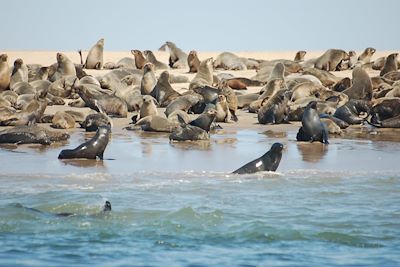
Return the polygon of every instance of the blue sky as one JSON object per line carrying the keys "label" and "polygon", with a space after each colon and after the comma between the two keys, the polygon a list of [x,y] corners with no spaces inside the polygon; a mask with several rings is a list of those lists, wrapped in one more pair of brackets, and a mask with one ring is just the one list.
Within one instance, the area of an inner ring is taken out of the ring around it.
{"label": "blue sky", "polygon": [[230,51],[323,50],[330,48],[336,48],[360,50],[370,45],[380,50],[398,50],[400,43],[398,16],[400,5],[400,0],[365,1],[357,0],[338,0],[334,1],[316,0],[279,0],[274,1],[258,0],[237,1],[231,0],[206,0],[190,1],[168,0],[138,1],[70,0],[66,1],[46,0],[31,1],[1,0],[2,15],[0,20],[4,23],[0,29],[1,38],[0,50],[45,50],[68,51],[80,49],[88,50],[99,38],[105,37],[105,49],[111,51],[121,51],[133,49],[156,49],[167,40],[173,41],[184,50],[217,51],[225,50]]}

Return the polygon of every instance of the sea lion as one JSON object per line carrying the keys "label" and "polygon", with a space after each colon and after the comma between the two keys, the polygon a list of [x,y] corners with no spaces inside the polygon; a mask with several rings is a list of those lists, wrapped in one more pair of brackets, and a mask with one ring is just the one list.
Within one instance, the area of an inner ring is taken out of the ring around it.
{"label": "sea lion", "polygon": [[380,70],[380,75],[381,77],[385,75],[385,74],[393,71],[397,71],[398,67],[397,66],[397,59],[398,53],[391,53],[386,59],[383,67],[381,71]]}
{"label": "sea lion", "polygon": [[250,103],[249,108],[249,112],[253,113],[257,113],[261,106],[264,100],[267,100],[274,96],[282,87],[284,82],[282,79],[278,78],[279,79],[273,79],[268,82],[261,90],[262,94],[260,95],[259,95],[258,99]]}
{"label": "sea lion", "polygon": [[304,58],[307,52],[305,51],[301,51],[303,50],[296,52],[294,59],[294,62],[303,62],[304,60]]}
{"label": "sea lion", "polygon": [[31,79],[28,75],[28,81],[29,83],[34,81],[43,80],[47,80],[48,78],[49,72],[49,68],[47,67],[40,67],[35,73],[33,77]]}
{"label": "sea lion", "polygon": [[374,123],[367,120],[366,121],[371,125],[378,128],[400,128],[400,115],[394,117],[379,121],[377,121]]}
{"label": "sea lion", "polygon": [[154,65],[151,63],[146,63],[143,68],[144,73],[141,81],[141,85],[140,90],[142,95],[150,95],[155,86],[157,82],[157,79],[154,72]]}
{"label": "sea lion", "polygon": [[329,118],[320,118],[321,121],[325,126],[329,134],[340,135],[343,133],[343,132],[339,126],[334,121]]}
{"label": "sea lion", "polygon": [[288,105],[290,94],[289,90],[283,89],[279,91],[273,96],[269,99],[265,99],[265,101],[261,104],[261,108],[259,109],[257,118],[260,124],[277,124],[284,123],[288,122]]}
{"label": "sea lion", "polygon": [[213,64],[213,65],[215,69],[220,68],[227,70],[241,70],[254,69],[258,69],[259,67],[259,63],[254,60],[246,58],[239,57],[236,55],[230,52],[223,52],[217,56]]}
{"label": "sea lion", "polygon": [[75,126],[75,119],[69,114],[63,111],[58,111],[54,114],[54,118],[53,116],[51,127],[58,129],[67,129],[74,128]]}
{"label": "sea lion", "polygon": [[199,69],[197,73],[190,83],[189,86],[189,90],[195,90],[196,88],[200,88],[206,86],[212,86],[213,80],[213,58],[209,58],[202,61],[201,62],[199,66]]}
{"label": "sea lion", "polygon": [[19,144],[36,144],[49,145],[53,142],[67,140],[70,136],[66,133],[56,132],[50,131],[44,128],[40,127],[36,125],[25,126],[24,124],[20,126],[16,126],[12,128],[4,130],[0,132],[0,143]]}
{"label": "sea lion", "polygon": [[237,122],[238,120],[238,116],[237,118],[236,114],[238,107],[238,99],[236,93],[228,86],[226,85],[221,87],[220,90],[220,94],[224,95],[226,98],[226,99],[230,113],[231,113],[231,120]]}
{"label": "sea lion", "polygon": [[249,107],[251,103],[257,100],[259,100],[258,99],[260,95],[257,93],[249,93],[251,94],[247,94],[239,95],[237,97],[238,102],[237,105],[239,109],[241,109]]}
{"label": "sea lion", "polygon": [[135,64],[137,69],[143,69],[144,65],[148,62],[147,61],[143,54],[140,50],[131,50],[131,53],[134,55],[135,59]]}
{"label": "sea lion", "polygon": [[106,126],[111,128],[112,126],[110,118],[106,115],[102,113],[96,113],[92,114],[88,114],[85,119],[81,124],[80,122],[81,128],[86,128],[84,129],[88,132],[92,132],[97,131],[97,129],[101,126]]}
{"label": "sea lion", "polygon": [[350,99],[369,100],[373,99],[372,98],[372,94],[373,92],[371,80],[368,74],[362,67],[358,66],[353,69],[352,74],[352,86],[342,92],[347,95],[348,95]]}
{"label": "sea lion", "polygon": [[400,115],[400,98],[383,98],[378,100],[373,104],[373,105],[370,111],[371,118],[371,122],[375,124],[377,124],[381,121]]}
{"label": "sea lion", "polygon": [[283,144],[279,143],[275,143],[271,146],[270,150],[260,157],[246,164],[233,172],[235,174],[247,174],[254,173],[262,171],[276,171],[279,165],[282,156]]}
{"label": "sea lion", "polygon": [[94,159],[98,158],[103,161],[103,155],[109,141],[111,131],[109,127],[105,126],[99,126],[99,127],[94,137],[92,137],[89,141],[85,142],[74,149],[66,149],[61,151],[57,159],[72,159],[77,158]]}
{"label": "sea lion", "polygon": [[337,66],[339,65],[342,60],[347,60],[349,59],[349,55],[343,50],[335,49],[330,49],[326,51],[326,52],[316,59],[314,67],[321,70],[332,71],[336,70]]}
{"label": "sea lion", "polygon": [[344,78],[333,85],[332,90],[337,92],[341,92],[351,87],[352,83],[350,78],[346,77]]}
{"label": "sea lion", "polygon": [[199,59],[196,51],[192,50],[191,52],[190,50],[187,60],[188,60],[189,72],[190,73],[197,73],[200,65],[200,61]]}
{"label": "sea lion", "polygon": [[308,75],[306,74],[312,75],[319,79],[321,82],[325,87],[329,87],[340,81],[342,79],[339,77],[337,77],[329,72],[324,70],[322,70],[315,68],[305,68],[303,72],[304,75]]}
{"label": "sea lion", "polygon": [[146,56],[147,62],[148,62],[152,63],[154,66],[156,71],[157,70],[167,69],[169,68],[168,65],[162,62],[157,60],[157,59],[153,53],[153,52],[149,50],[146,50],[142,53]]}
{"label": "sea lion", "polygon": [[357,55],[355,51],[351,50],[348,52],[349,58],[348,63],[348,67],[351,69],[353,69],[356,65],[358,61]]}
{"label": "sea lion", "polygon": [[302,126],[299,130],[296,137],[297,141],[312,141],[310,142],[318,141],[325,144],[328,144],[328,132],[325,125],[321,121],[317,111],[317,101],[312,101],[307,105],[306,109],[303,114],[302,122]]}
{"label": "sea lion", "polygon": [[166,45],[168,48],[170,53],[169,62],[169,66],[172,68],[178,69],[182,68],[186,68],[188,67],[187,63],[187,59],[188,55],[175,45],[173,42],[168,41],[167,40]]}
{"label": "sea lion", "polygon": [[[87,69],[95,69],[99,70],[102,69],[103,65],[103,58],[104,42],[104,38],[102,38],[89,50],[84,67]],[[82,58],[81,56],[81,60],[82,62]]]}
{"label": "sea lion", "polygon": [[10,69],[8,63],[8,55],[6,54],[1,54],[0,57],[0,91],[3,91],[8,89],[10,84],[10,80],[11,76],[10,75]]}
{"label": "sea lion", "polygon": [[312,96],[317,96],[319,92],[323,90],[324,88],[321,86],[313,84],[315,83],[309,82],[304,82],[306,83],[301,83],[295,86],[292,90],[293,91],[292,94],[291,101],[293,102],[301,98]]}
{"label": "sea lion", "polygon": [[284,80],[285,74],[285,65],[281,62],[276,62],[278,63],[274,63],[274,65],[268,65],[264,67],[260,67],[256,75],[251,78],[251,79],[266,83],[270,80],[279,78]]}
{"label": "sea lion", "polygon": [[192,141],[205,140],[209,140],[209,135],[206,131],[199,127],[188,124],[186,124],[175,128],[171,133],[169,137],[170,141]]}
{"label": "sea lion", "polygon": [[157,101],[159,103],[160,107],[165,107],[169,105],[173,100],[180,96],[178,92],[173,89],[169,81],[169,75],[168,71],[163,71],[160,75],[156,84],[150,95],[154,97]]}
{"label": "sea lion", "polygon": [[344,105],[337,108],[333,116],[342,120],[349,124],[359,124],[366,120],[365,119],[358,116],[362,113],[369,113],[370,109],[368,101],[362,100],[357,100],[351,99]]}

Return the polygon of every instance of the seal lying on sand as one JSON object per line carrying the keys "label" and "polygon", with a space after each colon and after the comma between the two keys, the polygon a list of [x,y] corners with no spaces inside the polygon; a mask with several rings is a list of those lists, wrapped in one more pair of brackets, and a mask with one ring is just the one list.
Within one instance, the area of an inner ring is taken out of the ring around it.
{"label": "seal lying on sand", "polygon": [[74,149],[70,149],[62,150],[57,158],[62,159],[84,158],[89,159],[96,159],[97,157],[102,160],[104,151],[109,141],[110,133],[111,131],[109,127],[105,126],[99,126],[95,136],[93,138]]}
{"label": "seal lying on sand", "polygon": [[279,143],[274,143],[271,147],[271,149],[259,158],[256,159],[246,164],[240,168],[234,171],[233,173],[238,174],[245,174],[258,172],[263,171],[276,171],[279,165],[282,156],[283,144]]}
{"label": "seal lying on sand", "polygon": [[70,137],[67,133],[63,133],[50,131],[36,125],[28,126],[22,125],[24,126],[17,126],[13,128],[4,130],[0,132],[0,143],[17,144],[36,144],[49,145],[52,143],[50,142],[66,140]]}
{"label": "seal lying on sand", "polygon": [[[45,215],[51,215],[57,217],[66,217],[77,216],[78,214],[67,212],[55,213],[45,212],[35,208],[32,208],[26,207],[18,203],[15,207],[22,208],[27,211],[39,213]],[[101,212],[102,213],[98,213],[90,216],[94,216],[107,213],[111,211],[112,209],[112,207],[110,201],[105,201],[105,203]]]}

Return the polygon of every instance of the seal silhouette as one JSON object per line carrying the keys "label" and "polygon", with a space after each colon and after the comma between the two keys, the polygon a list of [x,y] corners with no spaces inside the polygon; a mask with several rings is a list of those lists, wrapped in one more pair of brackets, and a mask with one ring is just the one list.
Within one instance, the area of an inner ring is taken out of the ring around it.
{"label": "seal silhouette", "polygon": [[233,172],[235,174],[245,174],[254,173],[262,171],[276,171],[279,165],[282,156],[283,144],[279,143],[274,143],[271,147],[271,149],[263,155],[260,157],[246,164]]}
{"label": "seal silhouette", "polygon": [[109,141],[111,131],[109,127],[105,126],[99,126],[97,131],[94,137],[89,140],[90,141],[85,142],[74,149],[66,149],[61,151],[58,157],[60,159],[72,159],[77,158],[96,159],[97,157],[102,160],[104,151]]}

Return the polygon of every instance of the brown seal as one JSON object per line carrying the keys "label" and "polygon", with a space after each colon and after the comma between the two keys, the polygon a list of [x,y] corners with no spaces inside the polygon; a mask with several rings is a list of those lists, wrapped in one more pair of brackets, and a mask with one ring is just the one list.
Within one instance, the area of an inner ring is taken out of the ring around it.
{"label": "brown seal", "polygon": [[192,50],[191,52],[190,50],[187,60],[188,60],[189,72],[190,73],[197,73],[199,68],[200,62],[196,51]]}
{"label": "brown seal", "polygon": [[74,64],[73,63],[65,54],[61,53],[57,53],[57,65],[55,71],[53,75],[50,75],[51,70],[50,72],[49,70],[49,77],[51,81],[54,81],[65,76],[72,75],[72,76],[76,76],[76,69]]}
{"label": "brown seal", "polygon": [[74,128],[75,126],[75,121],[73,117],[69,114],[63,111],[57,111],[54,115],[52,119],[52,122],[51,127],[58,129],[67,129]]}
{"label": "brown seal", "polygon": [[169,63],[170,67],[173,68],[184,68],[188,67],[187,63],[187,59],[188,55],[175,45],[173,42],[167,41],[166,44],[169,49],[170,54]]}
{"label": "brown seal", "polygon": [[367,47],[358,58],[358,62],[362,64],[369,64],[371,60],[371,58],[376,51],[377,50],[371,47]]}
{"label": "brown seal", "polygon": [[10,82],[10,89],[13,90],[15,90],[14,89],[18,83],[23,82],[28,82],[28,75],[29,71],[27,67],[24,63],[22,59],[19,58],[14,61],[14,67],[11,75]]}
{"label": "brown seal", "polygon": [[169,75],[168,71],[163,71],[165,72],[162,72],[157,82],[157,83],[151,93],[151,97],[152,96],[156,99],[160,106],[161,107],[165,107],[169,105],[173,100],[180,96],[178,92],[173,89],[169,81]]}
{"label": "brown seal", "polygon": [[6,54],[1,54],[0,57],[0,91],[3,91],[8,89],[10,84],[10,70],[8,62],[8,55]]}
{"label": "brown seal", "polygon": [[143,69],[144,65],[148,62],[147,61],[143,54],[140,50],[131,50],[131,53],[134,55],[135,59],[135,64],[137,69]]}
{"label": "brown seal", "polygon": [[155,104],[154,98],[151,96],[147,95],[143,97],[143,103],[140,109],[140,114],[139,112],[140,119],[147,117],[147,116],[158,115],[158,112],[157,107]]}

